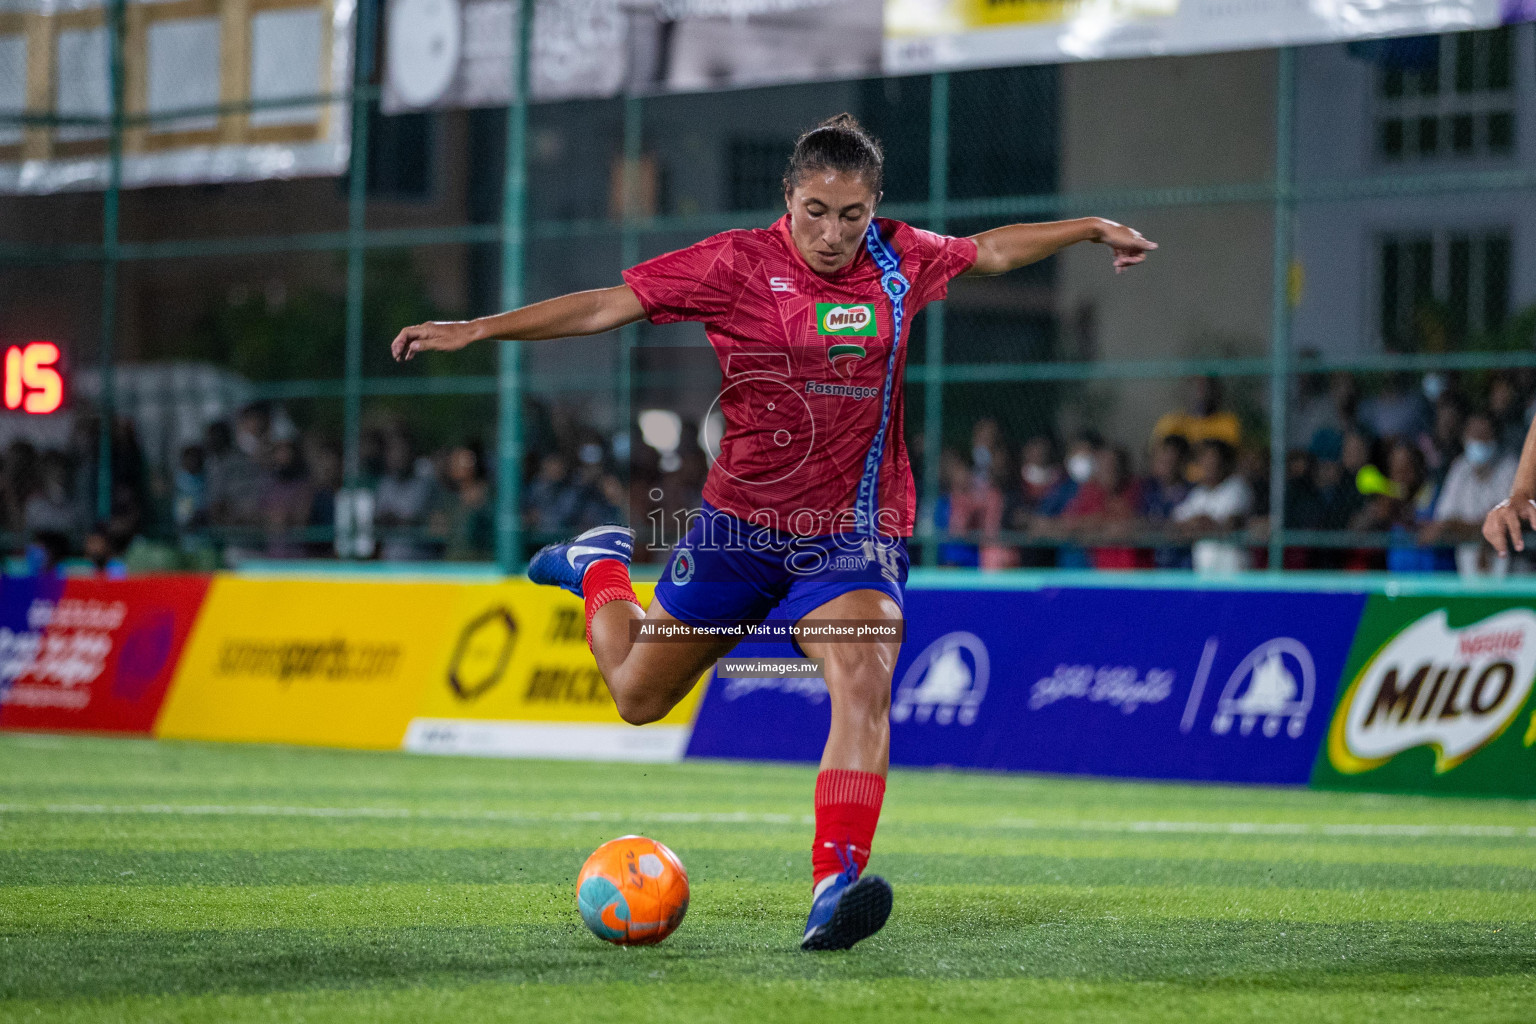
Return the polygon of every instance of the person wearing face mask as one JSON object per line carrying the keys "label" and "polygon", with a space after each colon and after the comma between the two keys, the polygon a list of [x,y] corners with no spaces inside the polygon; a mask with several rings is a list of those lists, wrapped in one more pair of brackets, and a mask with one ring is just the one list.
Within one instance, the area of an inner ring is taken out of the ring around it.
{"label": "person wearing face mask", "polygon": [[[1433,514],[1433,520],[1421,533],[1421,542],[1427,544],[1456,542],[1456,566],[1462,576],[1505,575],[1511,566],[1507,551],[1501,547],[1496,553],[1477,541],[1490,510],[1512,493],[1517,477],[1517,461],[1510,455],[1500,456],[1493,422],[1486,413],[1476,413],[1467,419],[1464,430],[1462,455],[1452,463]],[[1527,441],[1527,455],[1532,447]]]}

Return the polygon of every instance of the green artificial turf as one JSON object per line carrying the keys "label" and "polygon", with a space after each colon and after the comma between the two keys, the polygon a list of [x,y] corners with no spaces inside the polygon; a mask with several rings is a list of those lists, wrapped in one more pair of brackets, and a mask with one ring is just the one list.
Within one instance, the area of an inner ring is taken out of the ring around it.
{"label": "green artificial turf", "polygon": [[[1536,806],[1529,802],[1454,800],[934,772],[893,774],[873,864],[895,884],[896,908],[886,931],[845,954],[803,954],[796,946],[808,902],[810,768],[728,763],[641,766],[457,759],[283,748],[16,735],[0,737],[0,1021],[599,1021],[642,1015],[646,1021],[1230,1021],[1536,1021]],[[694,898],[681,931],[657,948],[619,949],[592,938],[576,916],[573,880],[587,853],[601,841],[634,830],[667,842],[689,867]]]}

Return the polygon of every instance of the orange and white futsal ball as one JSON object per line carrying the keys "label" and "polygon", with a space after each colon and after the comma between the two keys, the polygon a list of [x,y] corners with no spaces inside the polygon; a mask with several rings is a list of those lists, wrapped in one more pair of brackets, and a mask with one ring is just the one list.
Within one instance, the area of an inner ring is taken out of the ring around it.
{"label": "orange and white futsal ball", "polygon": [[681,924],[689,903],[689,883],[684,865],[667,846],[645,837],[630,834],[602,844],[586,861],[577,879],[578,908],[585,923],[597,937],[619,945],[646,945],[662,941]]}

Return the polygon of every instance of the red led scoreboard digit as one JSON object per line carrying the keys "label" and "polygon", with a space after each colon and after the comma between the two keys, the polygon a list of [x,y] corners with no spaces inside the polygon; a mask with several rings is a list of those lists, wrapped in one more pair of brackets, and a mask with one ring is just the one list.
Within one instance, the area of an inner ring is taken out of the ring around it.
{"label": "red led scoreboard digit", "polygon": [[20,410],[34,414],[50,414],[61,408],[64,397],[64,379],[58,367],[61,351],[53,342],[36,341],[5,348],[3,374],[3,405],[6,410]]}

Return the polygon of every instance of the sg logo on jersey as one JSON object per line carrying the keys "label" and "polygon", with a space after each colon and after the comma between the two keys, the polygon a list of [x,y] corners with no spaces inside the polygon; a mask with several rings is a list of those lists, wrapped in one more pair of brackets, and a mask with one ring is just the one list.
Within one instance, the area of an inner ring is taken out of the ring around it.
{"label": "sg logo on jersey", "polygon": [[826,336],[854,336],[873,337],[878,336],[873,304],[856,304],[816,303],[817,335]]}

